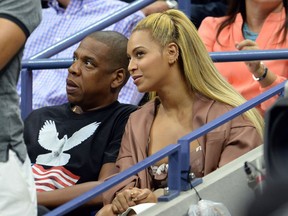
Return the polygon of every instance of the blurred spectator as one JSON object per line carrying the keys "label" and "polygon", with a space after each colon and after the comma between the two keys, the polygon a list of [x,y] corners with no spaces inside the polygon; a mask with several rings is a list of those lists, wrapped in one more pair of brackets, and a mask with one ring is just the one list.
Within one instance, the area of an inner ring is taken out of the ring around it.
{"label": "blurred spectator", "polygon": [[[287,15],[288,7],[287,0],[278,0],[261,2],[257,0],[244,0],[246,1],[231,0],[229,3],[229,10],[226,17],[218,18],[209,17],[204,20],[199,29],[199,33],[209,52],[234,51],[268,49],[279,49],[288,47],[288,33],[287,35],[288,19]],[[273,87],[286,80],[288,76],[288,60],[267,60],[263,61],[236,62],[222,63],[215,63],[216,67],[227,80],[231,84],[248,100]],[[262,113],[278,98],[276,96],[264,102],[263,102],[259,108]]]}
{"label": "blurred spectator", "polygon": [[[49,8],[43,9],[42,17],[42,22],[28,40],[25,47],[23,59],[27,59],[56,43],[97,22],[123,8],[128,5],[127,3],[111,0],[49,0]],[[67,102],[65,87],[67,74],[67,69],[55,69],[51,70],[33,70],[33,109],[36,109],[45,106],[61,104]],[[104,29],[107,30],[112,30],[120,32],[129,38],[132,29],[144,16],[142,12],[137,12]],[[125,103],[138,104],[144,94],[140,94],[130,78],[127,83],[122,89],[119,95],[119,101]],[[72,58],[73,52],[79,44],[78,43],[53,56],[52,58]],[[18,93],[21,94],[21,86],[19,81],[18,84]]]}
{"label": "blurred spectator", "polygon": [[[156,1],[145,7],[141,10],[145,15],[146,16],[147,16],[152,13],[158,12],[162,12],[169,9],[173,8],[177,8],[178,4],[177,1],[171,0],[163,1],[165,0],[156,0]],[[138,1],[139,0],[120,0],[127,3],[130,3]]]}
{"label": "blurred spectator", "polygon": [[36,191],[31,169],[31,163],[27,153],[23,138],[23,124],[20,116],[19,103],[19,99],[16,90],[16,86],[21,67],[21,60],[23,53],[23,47],[27,39],[40,22],[41,18],[41,5],[39,1],[31,0],[2,0],[0,4],[0,69],[0,157],[0,213],[2,215],[14,215],[33,216],[37,215]]}
{"label": "blurred spectator", "polygon": [[198,29],[203,19],[209,16],[216,17],[220,17],[226,15],[227,9],[227,0],[191,0],[191,14],[190,19],[193,23],[197,29]]}
{"label": "blurred spectator", "polygon": [[49,7],[48,4],[48,0],[41,0],[42,9],[43,8],[48,8]]}
{"label": "blurred spectator", "polygon": [[[226,14],[227,8],[227,0],[191,0],[191,14],[190,19],[197,29],[200,25],[203,19],[208,16],[218,17],[223,16]],[[173,9],[178,8],[178,4],[177,1],[173,0],[158,0],[153,3],[142,9],[142,11],[146,16],[152,13],[157,12],[162,12],[168,9]],[[133,2],[137,0],[135,0],[121,0],[131,4]]]}

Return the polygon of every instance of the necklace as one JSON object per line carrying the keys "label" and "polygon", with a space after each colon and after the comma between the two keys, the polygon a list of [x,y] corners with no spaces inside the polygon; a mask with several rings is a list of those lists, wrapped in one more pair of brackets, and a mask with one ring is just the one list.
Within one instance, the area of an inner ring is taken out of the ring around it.
{"label": "necklace", "polygon": [[78,106],[76,104],[72,109],[73,112],[79,114],[83,113],[82,109]]}

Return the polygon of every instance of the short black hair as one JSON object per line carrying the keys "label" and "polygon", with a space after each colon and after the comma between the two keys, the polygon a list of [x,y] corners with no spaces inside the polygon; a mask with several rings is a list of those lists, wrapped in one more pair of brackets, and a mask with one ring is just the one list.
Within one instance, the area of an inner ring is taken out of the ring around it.
{"label": "short black hair", "polygon": [[107,54],[108,55],[108,59],[109,65],[113,69],[118,69],[122,68],[125,69],[126,76],[122,86],[124,86],[128,80],[130,75],[128,71],[128,68],[129,60],[127,56],[127,45],[128,41],[127,37],[120,33],[115,31],[97,31],[87,36],[101,42],[107,45],[110,49]]}

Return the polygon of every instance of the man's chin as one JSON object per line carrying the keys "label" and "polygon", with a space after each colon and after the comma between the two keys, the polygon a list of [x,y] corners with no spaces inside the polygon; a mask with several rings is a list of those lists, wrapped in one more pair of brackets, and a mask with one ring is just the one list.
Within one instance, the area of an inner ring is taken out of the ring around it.
{"label": "man's chin", "polygon": [[72,96],[73,95],[69,95],[68,93],[67,98],[69,103],[76,105],[79,103],[79,99],[78,101],[77,98]]}

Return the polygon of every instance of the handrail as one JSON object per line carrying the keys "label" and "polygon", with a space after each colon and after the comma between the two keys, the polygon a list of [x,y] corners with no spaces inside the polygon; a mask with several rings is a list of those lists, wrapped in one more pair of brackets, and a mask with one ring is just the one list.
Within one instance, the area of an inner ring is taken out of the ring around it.
{"label": "handrail", "polygon": [[225,123],[243,113],[265,101],[270,98],[282,92],[285,86],[286,81],[285,81],[270,89],[250,100],[249,100],[237,107],[236,107],[222,115],[221,118],[217,118],[199,128],[195,130],[189,134],[179,139],[179,142],[182,143],[186,141],[189,143],[194,140],[210,131],[215,128]]}
{"label": "handrail", "polygon": [[[168,176],[168,185],[172,196],[177,196],[181,190],[187,188],[187,182],[181,179],[181,171],[187,171],[189,167],[189,147],[189,143],[194,140],[257,105],[284,90],[284,82],[276,86],[228,112],[216,119],[208,123],[179,139],[177,144],[172,144],[168,146],[126,170],[120,173],[91,190],[55,209],[47,214],[47,216],[62,215],[78,207],[94,197],[131,176],[146,168],[162,158],[168,156],[169,158],[169,169],[172,169],[176,172],[170,172]],[[69,67],[72,63],[72,59],[41,59],[50,57],[59,52],[82,40],[87,35],[95,31],[104,29],[106,27],[154,2],[156,0],[140,0],[133,3],[114,14],[107,17],[91,26],[78,32],[74,35],[65,39],[38,53],[29,59],[22,62],[22,68],[27,69],[21,74],[22,80],[22,85],[32,94],[32,73],[28,70],[37,69],[42,69],[65,68]],[[281,49],[279,50],[268,50],[225,52],[218,52],[210,53],[211,58],[215,62],[249,61],[254,60],[288,59],[288,49]],[[188,4],[186,0],[179,0],[180,9],[185,12],[189,8],[182,6]],[[28,106],[32,107],[32,95]],[[22,91],[22,95],[27,93],[26,91]],[[27,103],[27,100],[20,100],[23,101]]]}
{"label": "handrail", "polygon": [[93,32],[101,30],[109,26],[130,15],[135,12],[139,11],[140,10],[146,6],[156,1],[154,0],[138,0],[121,9],[120,10],[108,15],[99,21],[85,28],[66,38],[54,44],[40,52],[32,56],[30,59],[33,59],[48,58],[54,55],[75,44],[79,42],[88,35]]}
{"label": "handrail", "polygon": [[[45,215],[48,216],[62,215],[76,208],[108,189],[114,186],[118,183],[139,172],[140,171],[153,164],[157,161],[168,155],[173,152],[172,151],[174,145],[179,151],[178,147],[180,147],[181,153],[181,157],[175,160],[175,159],[171,161],[169,157],[169,169],[175,171],[182,171],[189,170],[190,148],[190,142],[207,133],[219,126],[236,117],[246,111],[275,95],[280,93],[284,89],[286,81],[285,81],[272,88],[250,100],[235,108],[231,110],[219,117],[206,124],[192,132],[182,137],[178,140],[178,144],[172,144],[159,151],[152,155],[148,157],[126,170],[118,174],[112,178],[89,191],[53,210]],[[170,172],[168,176],[168,184],[169,188],[173,188],[173,192],[177,194],[179,187],[179,182],[176,187],[171,181],[175,181],[175,177],[180,178],[178,173],[174,176],[172,171],[171,174],[173,177],[169,178]],[[179,170],[179,162],[181,162],[181,167]],[[174,167],[178,167],[178,169],[173,169]]]}
{"label": "handrail", "polygon": [[[255,50],[239,51],[217,52],[209,52],[210,56],[214,62],[234,62],[241,61],[264,60],[273,60],[288,59],[288,49],[276,49],[274,50]],[[28,59],[22,61],[22,68],[25,68],[31,70],[36,69],[49,69],[64,68],[68,68],[72,63],[72,58],[62,59],[48,59],[44,58],[46,59],[38,59],[32,60]]]}
{"label": "handrail", "polygon": [[[40,52],[32,56],[30,59],[48,58],[75,44],[91,33],[97,31],[101,30],[113,24],[126,17],[150,4],[156,0],[139,0],[134,2],[114,13],[108,15],[101,20],[91,25],[64,39],[55,44],[54,44]],[[25,119],[32,110],[32,85],[33,75],[31,70],[22,70],[21,75],[21,113],[22,119]]]}
{"label": "handrail", "polygon": [[[32,60],[28,59],[29,60],[23,60],[22,64],[21,83],[22,92],[21,95],[21,115],[24,120],[28,114],[32,111],[32,78],[31,69],[43,69],[64,68],[68,68],[72,63],[72,59],[36,59]],[[272,60],[288,59],[288,49],[277,49],[273,50],[255,50],[241,51],[219,52],[211,52],[209,53],[211,57],[214,62],[227,62],[240,61],[263,60]]]}
{"label": "handrail", "polygon": [[268,50],[245,50],[241,51],[225,52],[212,52],[211,51],[210,56],[215,63],[220,62],[232,62],[243,61],[264,60],[275,60],[288,59],[288,49],[276,49],[270,50],[272,49]]}

